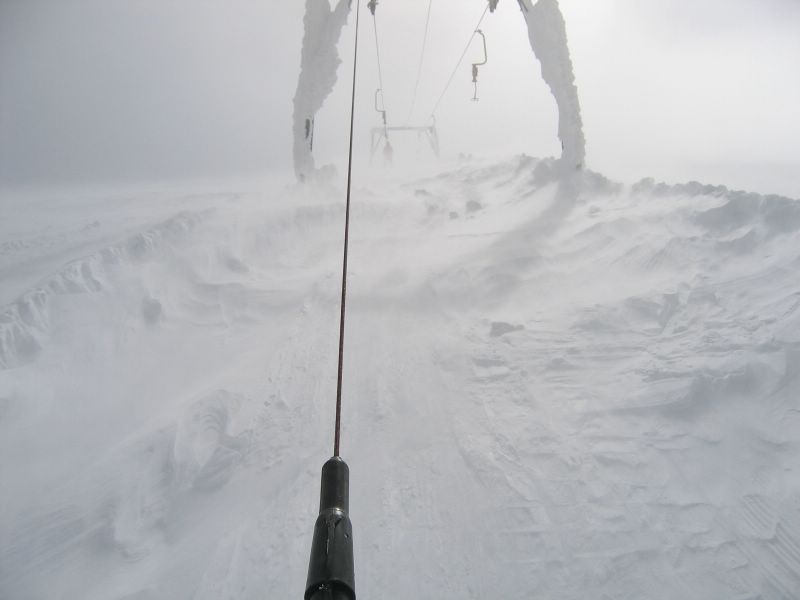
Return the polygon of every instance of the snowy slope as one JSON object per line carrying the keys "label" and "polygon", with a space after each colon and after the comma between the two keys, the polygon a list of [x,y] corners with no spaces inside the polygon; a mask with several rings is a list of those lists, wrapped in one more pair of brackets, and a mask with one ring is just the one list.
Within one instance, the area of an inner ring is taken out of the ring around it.
{"label": "snowy slope", "polygon": [[[357,182],[353,216],[343,449],[350,466],[359,598],[796,599],[800,580],[800,202],[692,184],[668,186],[645,181],[629,189],[589,172],[559,184],[556,163],[521,157],[500,163],[461,166],[433,177]],[[32,599],[300,598],[317,501],[319,468],[331,450],[342,214],[341,190],[305,187],[260,194],[205,195],[150,202],[75,203],[46,222],[22,212],[4,222],[0,264],[4,306],[0,311],[0,597]]]}

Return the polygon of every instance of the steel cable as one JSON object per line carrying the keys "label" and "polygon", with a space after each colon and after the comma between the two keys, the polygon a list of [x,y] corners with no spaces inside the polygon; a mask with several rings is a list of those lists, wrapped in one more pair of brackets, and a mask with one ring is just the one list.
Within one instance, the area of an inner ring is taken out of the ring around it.
{"label": "steel cable", "polygon": [[475,27],[474,27],[464,50],[457,62],[455,67],[449,79],[431,112],[431,116],[433,117],[453,80],[462,62],[468,51],[476,33],[489,10],[489,6],[488,3]]}

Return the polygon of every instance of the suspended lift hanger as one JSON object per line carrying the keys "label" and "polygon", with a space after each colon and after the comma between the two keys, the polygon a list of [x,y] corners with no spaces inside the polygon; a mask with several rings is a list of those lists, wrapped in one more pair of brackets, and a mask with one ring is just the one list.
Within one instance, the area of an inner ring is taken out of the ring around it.
{"label": "suspended lift hanger", "polygon": [[484,59],[480,62],[472,63],[472,79],[474,86],[474,94],[472,100],[476,102],[479,100],[477,93],[477,89],[478,67],[487,64],[488,60],[488,56],[486,38],[481,29],[477,29],[474,31],[482,37]]}
{"label": "suspended lift hanger", "polygon": [[[375,91],[374,103],[375,111],[381,114],[384,127],[388,126],[387,125],[387,121],[385,105],[383,98],[383,90],[379,88]],[[379,103],[379,96],[380,98],[380,106]]]}
{"label": "suspended lift hanger", "polygon": [[[385,138],[388,144],[388,128],[385,105],[383,98],[383,92],[380,88],[375,91],[374,104],[375,111],[379,113],[381,116],[383,126],[378,128],[372,128],[371,154],[370,152],[371,160],[377,148],[377,144],[375,140],[375,133],[376,131],[380,133],[379,142],[381,137]],[[379,102],[379,97],[380,99],[380,105]]]}

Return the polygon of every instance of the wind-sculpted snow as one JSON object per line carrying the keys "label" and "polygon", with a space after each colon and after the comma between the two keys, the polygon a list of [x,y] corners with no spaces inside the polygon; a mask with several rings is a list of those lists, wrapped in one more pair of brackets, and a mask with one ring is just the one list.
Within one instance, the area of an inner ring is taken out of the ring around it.
{"label": "wind-sculpted snow", "polygon": [[[800,586],[800,210],[798,201],[695,184],[669,185],[646,181],[629,188],[584,169],[565,181],[558,161],[521,157],[501,163],[464,165],[439,175],[394,183],[359,180],[353,196],[342,452],[350,465],[358,596],[412,598],[635,598],[640,599],[793,598]],[[116,261],[98,251],[70,264],[30,321],[47,323],[46,334],[35,329],[38,349],[0,372],[0,465],[5,490],[0,518],[0,597],[40,599],[290,598],[302,593],[318,496],[319,468],[331,450],[343,207],[340,193],[308,185],[287,191],[231,198],[222,210],[179,219],[158,242],[114,243]]]}
{"label": "wind-sculpted snow", "polygon": [[671,186],[662,183],[656,184],[651,180],[644,180],[633,186],[636,191],[661,197],[684,195],[695,197],[714,197],[725,199],[722,204],[698,213],[696,217],[697,222],[715,232],[728,234],[745,231],[749,233],[757,231],[764,238],[785,233],[796,232],[800,227],[800,201],[777,195],[761,195],[744,191],[730,190],[723,186],[704,185],[696,182]]}
{"label": "wind-sculpted snow", "polygon": [[50,329],[49,304],[53,297],[74,294],[99,292],[107,286],[108,270],[117,264],[144,259],[158,251],[159,247],[174,240],[195,226],[205,215],[199,214],[182,213],[153,228],[132,236],[120,244],[105,248],[89,256],[69,263],[32,290],[26,292],[10,305],[0,310],[0,369],[13,367],[32,359],[40,351],[42,341]]}
{"label": "wind-sculpted snow", "polygon": [[568,170],[585,165],[585,144],[580,105],[568,43],[565,22],[557,0],[526,0],[519,0],[528,27],[531,46],[541,65],[541,73],[556,101],[559,115],[558,134],[562,144],[562,162]]}

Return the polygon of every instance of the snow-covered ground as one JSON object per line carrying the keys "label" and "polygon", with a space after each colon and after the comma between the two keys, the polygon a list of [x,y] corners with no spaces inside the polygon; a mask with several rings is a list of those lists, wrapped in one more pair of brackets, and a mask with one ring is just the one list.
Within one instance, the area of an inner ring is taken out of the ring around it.
{"label": "snow-covered ground", "polygon": [[[560,183],[555,162],[518,157],[511,161],[462,165],[433,176],[355,181],[342,454],[349,463],[359,598],[588,599],[792,599],[800,591],[800,202],[693,184],[670,186],[645,181],[627,188],[590,172]],[[94,195],[71,200],[4,198],[0,236],[0,597],[11,599],[281,599],[302,597],[321,468],[331,451],[343,203],[341,189],[276,187],[268,193]]]}

